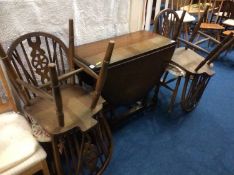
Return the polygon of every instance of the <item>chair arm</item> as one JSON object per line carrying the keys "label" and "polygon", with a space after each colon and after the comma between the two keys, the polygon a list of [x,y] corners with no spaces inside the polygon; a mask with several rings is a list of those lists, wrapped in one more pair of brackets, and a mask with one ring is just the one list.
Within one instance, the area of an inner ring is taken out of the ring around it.
{"label": "chair arm", "polygon": [[98,75],[84,63],[81,61],[80,62],[80,58],[76,56],[73,60],[76,65],[84,69],[83,71],[90,75],[91,76],[96,79],[98,79]]}
{"label": "chair arm", "polygon": [[39,96],[46,99],[52,100],[54,99],[53,96],[45,92],[39,88],[25,82],[19,79],[16,79],[17,83],[18,83],[27,89],[28,89]]}
{"label": "chair arm", "polygon": [[[62,75],[58,77],[58,80],[61,81],[66,79],[74,75],[75,74],[76,74],[84,70],[84,68],[79,68],[81,69],[74,70]],[[41,88],[39,89],[47,87],[51,85],[51,81],[49,81],[44,84],[38,87]]]}
{"label": "chair arm", "polygon": [[178,38],[178,40],[184,43],[190,47],[192,47],[194,49],[202,51],[207,54],[208,54],[210,53],[206,50],[202,48],[201,47],[194,44],[181,38]]}
{"label": "chair arm", "polygon": [[208,38],[217,44],[220,44],[220,41],[217,40],[209,35],[204,33],[205,32],[199,31],[198,32],[199,34],[203,36]]}

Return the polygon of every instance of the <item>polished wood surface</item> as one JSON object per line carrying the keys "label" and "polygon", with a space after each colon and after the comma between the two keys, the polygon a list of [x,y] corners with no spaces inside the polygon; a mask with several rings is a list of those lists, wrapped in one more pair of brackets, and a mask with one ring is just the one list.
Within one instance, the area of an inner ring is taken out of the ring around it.
{"label": "polished wood surface", "polygon": [[207,64],[202,67],[198,72],[195,71],[196,67],[203,61],[205,60],[205,58],[201,56],[192,50],[190,49],[186,49],[182,47],[176,49],[171,61],[175,64],[179,66],[182,69],[187,72],[189,72],[192,74],[202,73],[206,73],[211,76],[215,73],[212,69],[212,67],[208,65]]}
{"label": "polished wood surface", "polygon": [[106,48],[109,41],[110,40],[114,40],[115,42],[115,49],[114,49],[110,63],[112,65],[121,61],[123,61],[132,57],[149,52],[153,50],[162,48],[171,44],[173,42],[169,39],[154,33],[145,31],[139,31],[137,32],[136,32],[124,35],[95,42],[75,47],[75,56],[86,63],[86,64],[95,66],[96,67],[100,67],[101,61],[104,57]]}
{"label": "polished wood surface", "polygon": [[132,33],[112,38],[91,43],[76,47],[75,52],[76,59],[82,61],[88,65],[98,69],[100,65],[99,63],[100,59],[104,54],[104,50],[106,49],[106,45],[110,39],[115,41],[115,47],[109,67],[107,79],[103,89],[102,95],[106,101],[110,104],[114,106],[122,105],[126,105],[137,101],[145,97],[147,94],[153,87],[158,86],[160,78],[171,58],[175,48],[176,42],[161,35],[146,31],[140,31]]}
{"label": "polished wood surface", "polygon": [[28,169],[27,169],[22,173],[18,175],[32,175],[41,171],[42,171],[43,175],[50,175],[50,174],[46,160],[43,160],[39,162],[33,166]]}
{"label": "polished wood surface", "polygon": [[222,33],[225,35],[230,35],[228,34],[233,33],[234,36],[234,30],[227,30]]}
{"label": "polished wood surface", "polygon": [[[97,122],[92,116],[96,113],[101,110],[102,106],[103,100],[99,100],[97,107],[91,111],[90,107],[93,96],[87,92],[84,91],[81,87],[77,86],[68,86],[61,89],[62,99],[64,118],[64,126],[60,128],[58,120],[57,114],[54,102],[48,99],[43,99],[38,97],[32,101],[32,105],[25,108],[25,112],[33,116],[37,121],[45,130],[51,134],[56,134],[65,132],[75,127],[79,127],[81,131],[86,131],[88,130],[97,124]],[[50,117],[44,117],[48,115]]]}
{"label": "polished wood surface", "polygon": [[224,30],[224,27],[219,24],[213,23],[201,23],[201,24],[200,28],[203,29],[207,29],[220,30]]}

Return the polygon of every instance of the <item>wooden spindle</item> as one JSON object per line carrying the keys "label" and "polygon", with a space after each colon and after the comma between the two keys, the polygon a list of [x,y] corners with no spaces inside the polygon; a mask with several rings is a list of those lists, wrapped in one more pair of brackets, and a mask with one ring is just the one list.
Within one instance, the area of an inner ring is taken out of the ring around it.
{"label": "wooden spindle", "polygon": [[104,85],[107,73],[107,68],[109,64],[112,54],[115,42],[112,40],[111,40],[108,45],[108,47],[106,51],[106,52],[102,65],[96,85],[94,97],[91,105],[91,109],[94,109],[96,106],[101,93],[101,91]]}
{"label": "wooden spindle", "polygon": [[183,24],[183,22],[186,12],[184,9],[181,17],[179,21],[179,23],[177,27],[176,31],[172,39],[175,40],[177,40],[178,36],[179,36],[181,27]]}
{"label": "wooden spindle", "polygon": [[68,55],[69,59],[68,57],[71,67],[71,69],[74,70],[74,65],[73,61],[74,53],[74,27],[73,20],[71,19],[69,19],[69,49],[68,53],[69,51]]}
{"label": "wooden spindle", "polygon": [[200,26],[203,21],[203,20],[205,17],[208,11],[209,7],[210,6],[206,6],[204,13],[203,13],[195,27],[193,32],[189,40],[189,42],[193,42],[193,41],[197,35],[197,33],[200,28]]}
{"label": "wooden spindle", "polygon": [[64,125],[64,117],[63,108],[62,99],[59,83],[57,74],[56,69],[56,64],[52,63],[51,63],[48,65],[49,67],[50,76],[51,80],[51,84],[54,98],[56,110],[57,116],[58,116],[59,126],[63,127]]}
{"label": "wooden spindle", "polygon": [[[74,26],[73,19],[69,19],[69,41],[68,56],[68,60],[70,65],[70,69],[71,71],[74,70],[74,64],[73,60],[74,56]],[[71,83],[74,84],[75,84],[75,79],[73,76],[71,79]]]}

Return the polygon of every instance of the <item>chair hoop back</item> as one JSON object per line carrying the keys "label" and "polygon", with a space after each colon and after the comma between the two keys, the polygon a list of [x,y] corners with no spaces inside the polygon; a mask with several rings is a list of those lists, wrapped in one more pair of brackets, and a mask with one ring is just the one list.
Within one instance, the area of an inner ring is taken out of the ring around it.
{"label": "chair hoop back", "polygon": [[[8,57],[14,70],[19,78],[24,81],[35,86],[39,86],[44,84],[50,81],[49,71],[48,64],[51,63],[55,63],[57,69],[58,75],[62,75],[69,71],[72,66],[68,56],[68,49],[64,43],[60,39],[53,35],[47,33],[41,32],[32,32],[21,36],[13,42],[8,51]],[[29,99],[30,99],[34,96],[26,89]]]}
{"label": "chair hoop back", "polygon": [[179,17],[175,11],[171,9],[164,9],[157,15],[154,21],[154,32],[162,35],[166,37],[170,38],[174,40],[176,40],[179,34],[180,28],[182,23],[185,13],[184,11],[181,19]]}
{"label": "chair hoop back", "polygon": [[208,9],[209,11],[209,6],[206,6],[205,10],[201,17],[199,19],[195,27],[189,40],[189,42],[191,42],[192,43],[197,35],[198,30],[199,31],[201,24],[206,17],[207,15]]}

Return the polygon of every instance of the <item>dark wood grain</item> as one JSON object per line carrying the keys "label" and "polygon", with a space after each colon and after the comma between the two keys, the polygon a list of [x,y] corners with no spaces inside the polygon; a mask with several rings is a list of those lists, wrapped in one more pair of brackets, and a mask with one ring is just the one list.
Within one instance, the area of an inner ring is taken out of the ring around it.
{"label": "dark wood grain", "polygon": [[154,87],[158,85],[161,76],[170,60],[172,55],[175,48],[176,42],[158,34],[152,32],[144,31],[136,32],[112,38],[78,46],[76,47],[75,52],[76,59],[83,62],[89,66],[93,65],[93,70],[98,70],[100,66],[100,60],[103,56],[105,52],[107,43],[110,39],[115,41],[115,49],[114,49],[109,67],[107,79],[103,88],[102,95],[109,104],[114,105],[123,105],[135,102],[145,97],[148,92]]}
{"label": "dark wood grain", "polygon": [[105,53],[107,45],[110,39],[115,41],[115,49],[114,49],[110,63],[112,65],[121,61],[123,61],[130,58],[135,56],[136,55],[144,54],[145,52],[149,52],[153,50],[162,48],[169,45],[173,42],[169,39],[154,33],[145,31],[140,31],[136,32],[120,36],[107,39],[75,47],[75,56],[86,63],[88,65],[93,65],[97,67],[100,67],[102,59],[104,58]]}
{"label": "dark wood grain", "polygon": [[155,18],[154,23],[154,32],[164,36],[173,40],[176,40],[180,32],[181,27],[183,22],[186,11],[183,11],[181,18],[180,19],[178,15],[174,10],[170,9],[165,9],[161,11],[160,12]]}

